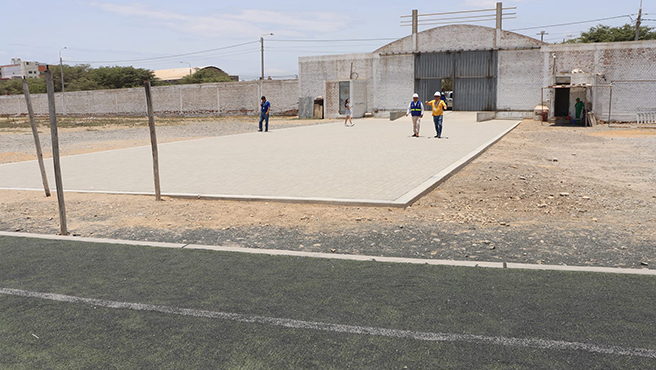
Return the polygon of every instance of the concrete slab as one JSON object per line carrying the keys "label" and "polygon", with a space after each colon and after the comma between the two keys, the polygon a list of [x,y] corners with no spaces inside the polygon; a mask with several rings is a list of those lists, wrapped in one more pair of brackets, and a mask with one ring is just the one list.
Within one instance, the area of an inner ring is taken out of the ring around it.
{"label": "concrete slab", "polygon": [[[355,120],[355,127],[346,127],[341,123],[335,123],[278,130],[265,133],[252,133],[159,144],[161,185],[163,195],[202,198],[216,198],[238,200],[256,200],[406,207],[460,168],[514,128],[519,122],[496,120],[476,123],[476,113],[446,112],[443,139],[436,139],[431,117],[424,117],[420,138],[411,138],[412,126],[410,119],[405,117],[392,122],[384,119]],[[66,191],[129,194],[154,194],[150,146],[139,147],[62,157],[63,183]],[[0,189],[42,190],[37,161],[0,165]],[[46,160],[50,184],[54,184],[51,160]]]}

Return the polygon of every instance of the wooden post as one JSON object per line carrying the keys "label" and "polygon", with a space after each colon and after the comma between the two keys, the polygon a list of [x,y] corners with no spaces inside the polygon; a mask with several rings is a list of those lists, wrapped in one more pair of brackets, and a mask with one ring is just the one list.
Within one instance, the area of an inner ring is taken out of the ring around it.
{"label": "wooden post", "polygon": [[23,76],[22,83],[29,117],[36,148],[38,162],[40,169],[43,184],[46,197],[48,197],[51,195],[49,189],[47,177],[43,160],[42,150],[38,133],[34,117],[34,113],[28,84],[27,79]]}
{"label": "wooden post", "polygon": [[46,84],[48,99],[49,113],[51,133],[53,158],[54,169],[56,189],[58,201],[60,222],[60,235],[68,235],[66,220],[66,215],[64,197],[60,161],[59,148],[55,102],[55,95],[52,71],[48,69],[45,72]]}
{"label": "wooden post", "polygon": [[149,80],[145,80],[144,84],[146,96],[147,110],[149,124],[153,162],[154,179],[155,187],[156,201],[161,201],[160,181],[159,176],[158,153],[156,134],[154,119],[154,114],[153,109],[151,92]]}

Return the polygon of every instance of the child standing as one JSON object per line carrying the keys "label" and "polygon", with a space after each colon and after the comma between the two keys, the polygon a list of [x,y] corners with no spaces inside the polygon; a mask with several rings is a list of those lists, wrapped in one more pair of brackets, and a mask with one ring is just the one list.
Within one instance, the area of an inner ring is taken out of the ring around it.
{"label": "child standing", "polygon": [[[346,117],[345,122],[345,126],[354,126],[352,119],[352,114],[351,110],[353,106],[350,103],[350,99],[346,99],[345,104],[345,111]],[[350,122],[350,125],[347,123]]]}

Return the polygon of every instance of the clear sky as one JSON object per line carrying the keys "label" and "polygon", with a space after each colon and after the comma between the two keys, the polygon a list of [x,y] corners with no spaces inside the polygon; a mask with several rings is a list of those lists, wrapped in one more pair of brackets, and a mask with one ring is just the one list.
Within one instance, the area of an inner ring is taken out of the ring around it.
{"label": "clear sky", "polygon": [[[29,1],[3,0],[1,10],[3,34],[0,44],[0,65],[9,64],[12,57],[47,63],[58,63],[60,48],[68,47],[61,53],[65,64],[88,63],[95,67],[103,65],[130,65],[152,69],[182,68],[189,65],[198,66],[213,65],[248,79],[253,79],[260,75],[260,36],[265,33],[275,33],[265,37],[266,75],[295,77],[298,56],[334,54],[372,51],[394,39],[406,36],[411,32],[410,27],[401,27],[401,15],[409,15],[413,9],[418,9],[420,14],[491,8],[495,7],[495,0],[403,1],[380,0],[376,1],[340,0],[317,1],[275,0],[226,1],[222,0],[142,0],[138,1],[112,0],[85,1],[65,0],[33,0]],[[516,6],[517,18],[504,21],[504,29],[510,30],[628,15],[636,16],[641,0],[612,1],[608,0],[517,0],[504,2],[504,7]],[[557,42],[569,37],[575,37],[592,26],[601,23],[615,26],[631,22],[631,18],[624,17],[597,22],[557,27],[545,27],[545,41]],[[656,0],[644,0],[643,9],[646,19],[656,19]],[[378,39],[373,41],[309,42],[291,40],[315,40]],[[247,43],[237,47],[190,55],[170,56],[226,47]],[[516,31],[535,38],[540,29]],[[494,27],[493,20],[475,24]],[[646,25],[656,26],[656,22],[647,20]],[[435,26],[423,26],[420,30]]]}

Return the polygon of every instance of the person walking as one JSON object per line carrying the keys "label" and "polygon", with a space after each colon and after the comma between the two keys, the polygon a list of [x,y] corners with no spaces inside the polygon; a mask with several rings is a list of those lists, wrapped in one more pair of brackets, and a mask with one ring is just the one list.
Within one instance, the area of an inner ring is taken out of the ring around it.
{"label": "person walking", "polygon": [[413,137],[419,137],[420,125],[420,121],[424,114],[424,108],[422,102],[419,101],[419,95],[415,93],[413,96],[413,100],[410,103],[407,110],[406,117],[411,114],[413,125]]}
{"label": "person walking", "polygon": [[[345,113],[346,117],[345,122],[345,126],[350,126],[354,126],[352,119],[352,104],[350,103],[350,99],[346,99],[345,104]],[[350,120],[350,125],[348,123]]]}
{"label": "person walking", "polygon": [[268,133],[269,115],[271,105],[269,101],[267,101],[266,97],[262,95],[261,100],[261,108],[259,124],[259,128],[258,132],[262,132],[263,130],[262,123],[265,122],[265,126],[264,131]]}
{"label": "person walking", "polygon": [[424,102],[432,107],[432,114],[435,127],[437,135],[435,137],[440,139],[442,135],[443,121],[443,115],[444,111],[447,107],[445,102],[441,99],[441,95],[439,91],[434,94],[435,99],[429,102]]}

